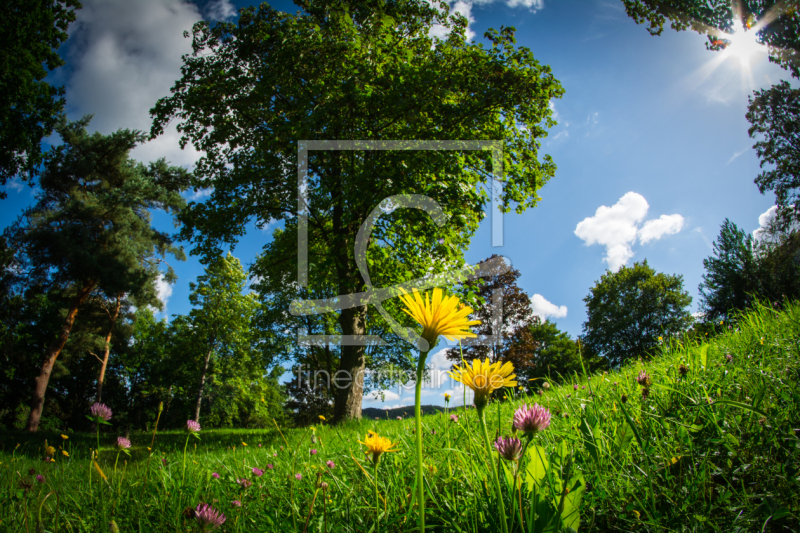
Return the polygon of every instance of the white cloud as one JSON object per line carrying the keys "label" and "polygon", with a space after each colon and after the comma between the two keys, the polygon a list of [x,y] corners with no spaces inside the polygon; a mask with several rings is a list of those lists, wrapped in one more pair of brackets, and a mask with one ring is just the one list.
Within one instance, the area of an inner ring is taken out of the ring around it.
{"label": "white cloud", "polygon": [[648,220],[638,232],[638,237],[641,244],[646,244],[651,241],[657,240],[666,235],[676,234],[681,231],[684,225],[684,218],[677,213],[672,215],[661,215],[658,219]]}
{"label": "white cloud", "polygon": [[[65,84],[70,116],[76,118],[89,113],[95,114],[89,128],[107,135],[121,128],[134,129],[149,132],[152,122],[148,113],[159,97],[170,95],[170,88],[181,75],[182,55],[191,53],[191,40],[183,37],[184,30],[191,30],[193,24],[202,20],[196,6],[182,0],[163,0],[156,2],[141,0],[129,0],[122,2],[111,2],[103,0],[84,0],[82,9],[77,11],[77,20],[70,30],[68,57],[75,70]],[[193,166],[201,155],[189,145],[184,151],[177,145],[180,137],[174,121],[158,139],[139,146],[132,151],[132,157],[145,162],[164,157],[173,165]]]}
{"label": "white cloud", "polygon": [[631,247],[635,241],[637,233],[637,224],[643,220],[647,213],[649,206],[644,197],[634,192],[628,192],[612,207],[600,206],[593,217],[587,217],[577,225],[574,233],[588,245],[598,244],[605,245],[607,254],[604,259],[612,271],[616,271],[634,255]]}
{"label": "white cloud", "polygon": [[736,152],[735,152],[731,158],[730,158],[726,164],[727,165],[734,161],[736,159],[743,154],[749,150],[749,148]]}
{"label": "white cloud", "polygon": [[17,192],[21,192],[23,188],[23,183],[17,176],[6,182],[6,186],[10,188],[15,190]]}
{"label": "white cloud", "polygon": [[364,397],[372,401],[396,401],[400,400],[400,396],[398,393],[386,390],[381,391],[373,391]]}
{"label": "white cloud", "polygon": [[157,295],[158,299],[162,302],[163,306],[163,314],[166,315],[167,313],[167,304],[173,292],[173,286],[167,282],[162,274],[159,274],[156,280],[156,287]]}
{"label": "white cloud", "polygon": [[[759,227],[753,233],[753,238],[757,241],[767,238],[766,232],[768,228],[774,221],[777,215],[778,207],[776,206],[772,206],[765,212],[760,215],[758,219],[759,223]],[[792,227],[796,230],[800,229],[800,225],[793,223]]]}
{"label": "white cloud", "polygon": [[634,256],[632,248],[638,237],[644,243],[659,239],[665,235],[679,232],[683,225],[683,218],[679,215],[663,215],[658,219],[647,221],[640,230],[639,226],[648,213],[649,205],[643,196],[632,191],[627,193],[613,206],[600,206],[593,217],[587,217],[576,226],[575,235],[582,239],[586,245],[600,244],[606,247],[606,255],[604,259],[611,271],[616,271]]}
{"label": "white cloud", "polygon": [[534,294],[531,298],[531,306],[533,313],[538,316],[543,320],[547,319],[548,317],[559,318],[563,318],[567,316],[567,306],[558,306],[548,301],[541,294]]}
{"label": "white cloud", "polygon": [[217,0],[209,5],[206,10],[206,19],[214,21],[217,20],[221,21],[234,18],[237,14],[236,7],[227,0]]}
{"label": "white cloud", "polygon": [[188,200],[193,201],[199,201],[210,196],[213,191],[213,188],[207,188],[201,189],[195,191],[188,196]]}
{"label": "white cloud", "polygon": [[529,9],[534,12],[544,8],[544,0],[507,0],[506,2],[509,7],[513,8],[519,6],[525,7]]}
{"label": "white cloud", "polygon": [[[457,13],[467,18],[468,24],[465,32],[466,40],[469,41],[474,40],[475,34],[469,26],[476,21],[475,20],[471,13],[473,2],[466,2],[462,0],[458,0],[454,3],[450,3],[450,14],[451,16]],[[438,24],[434,24],[429,31],[429,35],[432,37],[437,37],[441,39],[446,39],[450,31],[445,26]],[[438,7],[438,3],[432,3],[433,7]]]}

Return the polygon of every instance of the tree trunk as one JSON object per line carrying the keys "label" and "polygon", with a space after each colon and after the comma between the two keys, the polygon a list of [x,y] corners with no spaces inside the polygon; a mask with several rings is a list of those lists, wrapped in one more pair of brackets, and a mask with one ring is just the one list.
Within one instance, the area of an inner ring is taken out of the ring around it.
{"label": "tree trunk", "polygon": [[[366,346],[350,346],[344,345],[341,349],[341,358],[340,369],[332,378],[333,391],[335,396],[334,407],[334,424],[349,419],[361,419],[362,400],[364,385],[365,357]],[[367,306],[353,308],[342,310],[339,320],[343,335],[366,335],[366,319]]]}
{"label": "tree trunk", "polygon": [[117,295],[116,303],[112,313],[110,315],[111,323],[104,344],[104,355],[101,364],[97,385],[97,402],[102,402],[102,392],[104,380],[110,353],[110,343],[113,331],[120,311],[123,294],[121,293]]}
{"label": "tree trunk", "polygon": [[42,415],[44,400],[50,377],[55,361],[67,342],[79,309],[98,282],[94,280],[90,280],[84,284],[70,304],[67,314],[58,336],[51,343],[44,356],[40,373],[36,380],[29,418],[26,429],[30,432],[36,432]]}
{"label": "tree trunk", "polygon": [[202,399],[206,377],[209,366],[211,356],[213,351],[213,347],[209,349],[209,350],[205,359],[203,370],[201,376],[200,384],[197,396],[196,405],[193,420],[199,422],[199,418],[201,406]]}

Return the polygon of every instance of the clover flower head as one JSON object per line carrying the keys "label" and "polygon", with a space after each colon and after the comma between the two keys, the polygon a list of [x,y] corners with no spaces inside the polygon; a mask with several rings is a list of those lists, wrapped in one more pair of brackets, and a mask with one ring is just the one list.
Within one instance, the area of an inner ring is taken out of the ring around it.
{"label": "clover flower head", "polygon": [[514,437],[506,438],[501,437],[495,441],[494,446],[500,455],[504,459],[508,461],[517,461],[522,455],[522,444],[520,440]]}
{"label": "clover flower head", "polygon": [[651,377],[647,373],[645,370],[641,370],[637,377],[635,379],[639,385],[646,388],[650,386],[652,383]]}
{"label": "clover flower head", "polygon": [[242,502],[239,500],[234,500],[230,503],[235,507],[240,507],[242,506]]}
{"label": "clover flower head", "polygon": [[294,477],[295,477],[295,479],[299,481],[302,480],[302,474],[300,473],[296,473]]}
{"label": "clover flower head", "polygon": [[92,417],[98,420],[102,419],[107,422],[111,419],[113,413],[109,407],[104,404],[100,403],[96,403],[91,406],[90,411]]}
{"label": "clover flower head", "polygon": [[225,515],[218,511],[208,504],[204,504],[200,503],[195,510],[195,519],[202,531],[208,531],[216,529],[222,526],[226,519]]}
{"label": "clover flower head", "polygon": [[725,355],[726,361],[727,363],[731,363],[733,360],[733,356],[731,354],[727,354]]}
{"label": "clover flower head", "polygon": [[214,479],[220,479],[220,475],[216,472],[214,472],[211,474]]}
{"label": "clover flower head", "polygon": [[271,470],[275,467],[271,464],[267,464],[266,467],[267,469]]}
{"label": "clover flower head", "polygon": [[517,409],[513,418],[513,424],[516,429],[526,435],[532,436],[539,432],[548,428],[551,421],[551,412],[546,408],[537,404],[533,404],[532,406],[524,405]]}
{"label": "clover flower head", "polygon": [[259,477],[263,476],[265,470],[255,467],[253,469],[252,467],[252,472],[255,476]]}
{"label": "clover flower head", "polygon": [[316,455],[318,453],[317,450],[318,449],[311,449],[310,452],[311,455]]}
{"label": "clover flower head", "polygon": [[122,450],[126,450],[131,448],[131,444],[130,440],[124,437],[121,436],[117,438],[116,445],[117,449]]}
{"label": "clover flower head", "polygon": [[551,388],[551,384],[550,386],[549,382],[545,382],[542,384],[542,388],[545,390],[547,390]]}
{"label": "clover flower head", "polygon": [[334,462],[335,461],[330,460],[329,459],[326,463],[327,467],[330,469],[336,468],[334,467],[336,466]]}
{"label": "clover flower head", "polygon": [[248,489],[251,485],[252,487],[252,482],[246,478],[242,478],[237,480],[237,482],[242,488],[243,489]]}
{"label": "clover flower head", "polygon": [[186,427],[186,429],[189,433],[194,434],[198,433],[201,429],[199,422],[192,420],[187,420]]}
{"label": "clover flower head", "polygon": [[450,417],[450,421],[453,422],[458,422],[458,415],[454,414],[451,414]]}
{"label": "clover flower head", "polygon": [[40,474],[36,476],[36,478],[37,482],[41,484],[44,483],[45,479],[43,475]]}
{"label": "clover flower head", "polygon": [[578,389],[578,385],[576,384],[573,385],[573,390],[577,391]]}

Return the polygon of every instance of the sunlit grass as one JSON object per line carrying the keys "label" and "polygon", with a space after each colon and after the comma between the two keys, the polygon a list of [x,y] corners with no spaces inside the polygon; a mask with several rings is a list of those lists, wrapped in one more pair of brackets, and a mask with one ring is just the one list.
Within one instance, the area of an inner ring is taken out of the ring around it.
{"label": "sunlit grass", "polygon": [[[800,427],[800,307],[793,305],[781,313],[762,305],[709,344],[684,346],[676,340],[662,343],[662,353],[650,362],[630,364],[617,373],[571,377],[569,383],[538,395],[490,403],[485,412],[490,435],[511,435],[513,410],[523,403],[539,403],[553,412],[550,427],[536,435],[527,450],[515,491],[513,469],[506,461],[500,474],[509,531],[554,531],[567,526],[580,531],[792,531],[800,529],[800,444],[795,429]],[[97,468],[89,460],[91,448],[96,448],[95,434],[35,434],[10,432],[0,436],[0,532],[107,531],[112,520],[122,532],[193,531],[197,529],[191,510],[204,501],[225,514],[227,519],[219,531],[371,531],[378,523],[381,531],[412,531],[416,529],[414,420],[358,421],[290,430],[205,430],[187,446],[185,480],[181,474],[186,432],[158,432],[149,462],[151,434],[132,433],[132,457],[121,456],[114,473],[116,434],[103,433]],[[426,527],[429,531],[501,531],[495,491],[475,409],[459,409],[457,423],[446,412],[423,417]],[[375,468],[361,443],[369,429],[397,444],[397,452],[382,455],[376,487]],[[642,400],[642,386],[634,379],[644,367],[651,380],[648,397]],[[55,463],[44,462],[45,445],[56,448]]]}

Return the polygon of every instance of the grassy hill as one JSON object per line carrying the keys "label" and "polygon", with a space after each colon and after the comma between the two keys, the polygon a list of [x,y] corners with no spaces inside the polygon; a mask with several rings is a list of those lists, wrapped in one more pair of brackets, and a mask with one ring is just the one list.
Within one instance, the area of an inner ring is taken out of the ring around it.
{"label": "grassy hill", "polygon": [[[522,403],[538,402],[554,413],[550,427],[534,438],[515,478],[512,464],[503,463],[506,519],[512,532],[559,531],[799,531],[800,524],[800,306],[792,305],[782,312],[761,306],[740,319],[735,328],[705,344],[664,343],[661,354],[649,362],[631,364],[614,373],[579,377],[538,397],[517,396],[487,407],[491,433],[510,435],[513,411]],[[105,435],[97,468],[89,460],[89,447],[96,447],[95,436],[10,433],[0,436],[0,531],[101,531],[113,520],[120,531],[195,531],[190,508],[207,501],[228,517],[220,532],[315,531],[358,532],[415,530],[413,418],[395,419],[396,414],[380,411],[382,420],[366,419],[338,426],[325,425],[288,431],[203,431],[199,441],[178,432],[158,433],[150,456],[151,435],[133,434],[133,456],[119,455],[108,446],[117,435]],[[459,410],[459,421],[451,422],[446,411],[424,417],[428,531],[499,532],[501,516],[492,492],[475,410]],[[398,443],[398,452],[384,454],[375,471],[359,443],[370,429]],[[63,447],[70,457],[57,450],[55,463],[44,463],[45,443]],[[644,369],[652,382],[645,398],[635,377]],[[379,515],[374,495],[376,471]]]}

